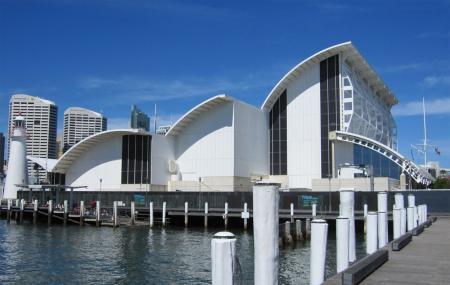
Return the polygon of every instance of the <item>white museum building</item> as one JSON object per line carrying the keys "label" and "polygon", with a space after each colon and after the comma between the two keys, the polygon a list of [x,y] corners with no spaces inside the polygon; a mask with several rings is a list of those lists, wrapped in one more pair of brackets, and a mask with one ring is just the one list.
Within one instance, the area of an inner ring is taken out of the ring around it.
{"label": "white museum building", "polygon": [[276,85],[268,95],[260,108],[247,104],[227,95],[218,95],[199,104],[187,112],[163,135],[153,134],[137,129],[125,129],[105,131],[89,136],[73,146],[58,160],[27,158],[47,168],[51,182],[76,187],[87,186],[79,191],[242,191],[251,190],[251,185],[258,181],[280,183],[282,188],[319,190],[343,187],[354,187],[358,190],[369,190],[371,180],[377,189],[390,189],[402,187],[400,181],[414,180],[419,183],[429,184],[433,179],[427,172],[397,152],[397,134],[396,125],[391,113],[391,107],[399,101],[350,41],[323,50],[304,60],[289,71]]}

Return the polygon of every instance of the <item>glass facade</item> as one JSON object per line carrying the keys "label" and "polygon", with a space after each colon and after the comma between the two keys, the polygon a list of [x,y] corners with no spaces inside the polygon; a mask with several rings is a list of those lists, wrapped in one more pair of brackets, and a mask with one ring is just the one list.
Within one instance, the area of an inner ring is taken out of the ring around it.
{"label": "glass facade", "polygon": [[373,165],[374,177],[389,177],[395,179],[399,179],[401,172],[401,168],[395,163],[381,154],[377,152],[362,146],[358,145],[353,145],[354,163],[356,165]]}
{"label": "glass facade", "polygon": [[321,170],[322,178],[332,177],[332,154],[331,143],[328,138],[328,135],[330,131],[340,130],[340,91],[339,68],[339,55],[335,55],[320,62],[320,98],[321,106],[320,104],[321,112]]}
{"label": "glass facade", "polygon": [[48,173],[48,180],[50,185],[65,185],[65,174],[53,172],[49,172],[51,173]]}
{"label": "glass facade", "polygon": [[121,184],[149,184],[151,175],[151,143],[152,137],[148,135],[125,135],[122,139],[122,161]]}
{"label": "glass facade", "polygon": [[273,106],[269,114],[270,118],[270,175],[287,175],[287,110],[286,108],[287,104],[287,100],[286,89],[279,97]]}
{"label": "glass facade", "polygon": [[147,114],[146,114],[140,110],[134,105],[133,104],[131,111],[131,128],[138,129],[143,129],[147,131],[151,130],[150,129],[150,120]]}

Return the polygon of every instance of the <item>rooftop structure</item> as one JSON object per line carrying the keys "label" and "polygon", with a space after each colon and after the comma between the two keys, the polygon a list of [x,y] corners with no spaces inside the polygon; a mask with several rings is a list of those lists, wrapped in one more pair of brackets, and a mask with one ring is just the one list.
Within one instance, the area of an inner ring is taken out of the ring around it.
{"label": "rooftop structure", "polygon": [[150,120],[147,114],[138,109],[136,105],[132,105],[131,112],[131,114],[130,127],[134,129],[142,129],[146,131],[150,131]]}

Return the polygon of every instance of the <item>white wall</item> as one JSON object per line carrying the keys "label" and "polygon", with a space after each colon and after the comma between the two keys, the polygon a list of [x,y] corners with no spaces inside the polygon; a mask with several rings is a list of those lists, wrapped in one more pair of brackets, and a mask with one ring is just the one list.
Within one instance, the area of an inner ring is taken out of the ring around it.
{"label": "white wall", "polygon": [[246,177],[250,177],[254,175],[269,175],[269,166],[268,145],[269,141],[268,122],[268,115],[260,110],[254,107],[238,101],[234,101],[234,136],[235,140],[234,145],[234,155],[235,159],[234,164],[235,172],[235,176]]}
{"label": "white wall", "polygon": [[115,190],[120,189],[121,179],[121,174],[122,136],[116,136],[97,144],[79,156],[68,169],[66,173],[66,184],[73,186],[89,186],[86,190],[93,191],[98,191],[100,187],[99,179],[102,178],[102,190]]}
{"label": "white wall", "polygon": [[306,70],[292,82],[288,85],[287,92],[287,149],[288,153],[287,160],[288,165],[289,185],[290,188],[312,188],[312,178],[321,178],[321,161],[320,120],[320,76],[319,63],[313,66]]}
{"label": "white wall", "polygon": [[181,179],[185,181],[198,181],[198,177],[215,176],[234,176],[234,157],[233,116],[233,102],[228,102],[219,105],[210,110],[204,112],[200,117],[190,122],[190,124],[177,135],[175,145],[175,155],[181,174]]}
{"label": "white wall", "polygon": [[172,137],[167,137],[160,135],[152,135],[151,160],[151,183],[155,185],[166,185],[170,179],[170,174],[168,168],[168,161],[174,159],[174,146]]}

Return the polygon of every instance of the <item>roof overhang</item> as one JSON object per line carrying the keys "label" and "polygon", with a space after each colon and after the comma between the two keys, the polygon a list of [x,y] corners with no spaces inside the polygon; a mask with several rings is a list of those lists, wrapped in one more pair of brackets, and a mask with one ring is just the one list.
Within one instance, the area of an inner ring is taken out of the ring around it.
{"label": "roof overhang", "polygon": [[193,121],[206,112],[224,103],[233,102],[235,98],[221,94],[223,95],[218,95],[210,98],[204,101],[190,110],[179,119],[169,130],[166,134],[166,136],[176,136],[181,132]]}
{"label": "roof overhang", "polygon": [[344,54],[344,59],[354,70],[360,74],[363,79],[374,92],[389,108],[398,103],[397,97],[392,93],[382,80],[354,46],[351,42],[345,42],[325,49],[304,60],[289,71],[274,87],[266,98],[261,107],[262,110],[268,112],[281,94],[294,79],[301,75],[307,69],[329,57],[338,54]]}

